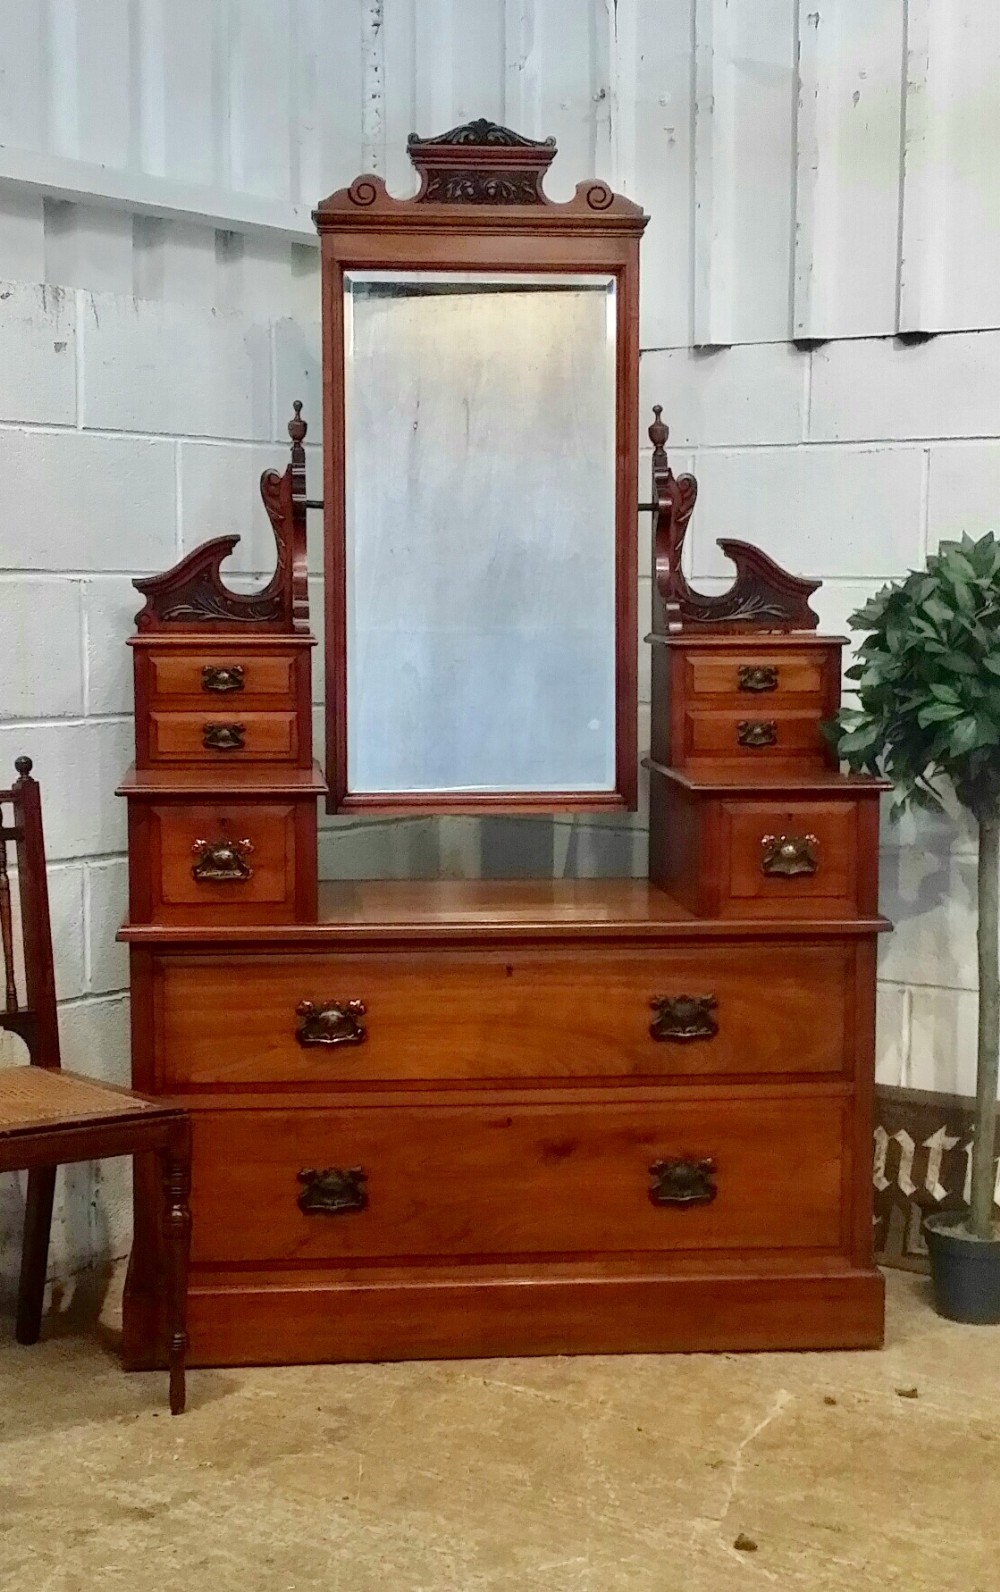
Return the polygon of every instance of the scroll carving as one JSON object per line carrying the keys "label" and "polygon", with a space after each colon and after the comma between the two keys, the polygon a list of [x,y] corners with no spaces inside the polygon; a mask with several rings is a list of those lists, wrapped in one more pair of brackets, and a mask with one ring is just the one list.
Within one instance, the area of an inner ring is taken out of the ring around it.
{"label": "scroll carving", "polygon": [[135,620],[141,633],[158,630],[185,631],[215,625],[267,631],[297,632],[309,629],[306,572],[306,496],[304,439],[308,427],[301,417],[301,402],[296,401],[288,429],[291,440],[291,462],[283,474],[266,470],[261,479],[261,495],[276,541],[276,568],[272,578],[260,592],[252,594],[234,592],[222,581],[221,566],[241,540],[233,534],[207,541],[166,573],[132,582],[147,601]]}
{"label": "scroll carving", "polygon": [[364,1186],[368,1175],[362,1167],[344,1168],[328,1168],[323,1170],[303,1169],[298,1172],[297,1179],[303,1186],[297,1200],[298,1207],[305,1214],[339,1215],[364,1210],[369,1202]]}
{"label": "scroll carving", "polygon": [[750,628],[775,631],[816,628],[819,618],[808,605],[808,598],[821,583],[790,575],[759,549],[747,543],[725,537],[716,543],[736,567],[736,580],[727,592],[711,596],[701,595],[690,586],[680,565],[684,540],[697,497],[697,482],[692,475],[673,476],[665,449],[669,431],[661,419],[662,406],[653,405],[654,419],[648,433],[653,446],[652,473],[652,506],[654,517],[654,580],[656,599],[655,634],[670,634],[686,629],[742,630]]}
{"label": "scroll carving", "polygon": [[492,213],[514,207],[524,212],[517,225],[592,229],[598,218],[610,228],[641,232],[646,220],[641,208],[603,183],[593,179],[578,185],[574,198],[563,204],[551,202],[543,191],[543,179],[557,152],[554,139],[535,140],[487,119],[480,117],[427,139],[411,133],[406,147],[421,184],[414,198],[399,200],[389,194],[381,178],[368,174],[359,177],[348,187],[331,195],[319,205],[313,215],[320,233],[348,215],[351,225],[427,224],[421,212],[425,205],[442,206],[437,225],[468,225],[461,217],[461,208],[473,206],[484,213],[476,221],[476,226],[504,225],[503,218]]}
{"label": "scroll carving", "polygon": [[708,1204],[715,1200],[717,1193],[715,1178],[716,1165],[712,1158],[697,1159],[670,1159],[658,1160],[649,1167],[652,1184],[649,1190],[650,1201],[657,1206],[675,1205],[683,1207]]}
{"label": "scroll carving", "polygon": [[658,1041],[686,1041],[713,1037],[718,1032],[718,1024],[713,1014],[718,1004],[714,995],[695,996],[682,994],[677,996],[654,996],[649,1005],[656,1015],[649,1028],[650,1037]]}

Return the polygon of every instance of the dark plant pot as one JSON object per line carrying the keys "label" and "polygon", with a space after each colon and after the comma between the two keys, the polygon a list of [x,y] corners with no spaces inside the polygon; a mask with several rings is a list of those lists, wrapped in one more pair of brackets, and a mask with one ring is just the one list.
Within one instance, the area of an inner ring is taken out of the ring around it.
{"label": "dark plant pot", "polygon": [[1000,1240],[979,1240],[961,1236],[954,1231],[965,1219],[963,1212],[947,1212],[930,1215],[925,1219],[924,1232],[929,1251],[935,1304],[938,1313],[948,1319],[971,1324],[1000,1324]]}

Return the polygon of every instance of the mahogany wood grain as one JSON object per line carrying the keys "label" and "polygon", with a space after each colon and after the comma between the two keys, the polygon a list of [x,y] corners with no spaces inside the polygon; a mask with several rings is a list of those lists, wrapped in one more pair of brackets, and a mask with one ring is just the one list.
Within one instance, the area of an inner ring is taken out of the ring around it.
{"label": "mahogany wood grain", "polygon": [[[321,237],[324,401],[324,502],[327,765],[330,811],[504,811],[503,800],[495,794],[484,801],[472,793],[457,803],[450,793],[423,793],[418,801],[397,792],[352,794],[347,784],[346,541],[344,332],[343,299],[345,273],[353,269],[603,273],[616,280],[616,469],[614,534],[615,557],[615,789],[597,810],[634,809],[637,801],[637,662],[635,640],[637,619],[638,335],[639,241],[648,219],[637,205],[597,181],[581,184],[571,202],[470,203],[440,202],[424,190],[413,200],[398,200],[387,194],[379,179],[365,176],[321,202],[313,214]],[[510,811],[568,811],[596,807],[593,793],[568,791],[546,800],[515,792]],[[495,159],[498,150],[465,145],[454,150],[453,169]]]}
{"label": "mahogany wood grain", "polygon": [[[152,710],[149,716],[149,757],[151,763],[194,762],[204,764],[296,761],[298,752],[298,716],[292,711],[245,711],[240,704],[220,700],[194,712]],[[240,726],[241,740],[239,746],[222,748],[205,743],[210,724],[231,724]]]}
{"label": "mahogany wood grain", "polygon": [[[846,1024],[855,959],[851,944],[786,943],[759,949],[747,960],[736,945],[609,953],[592,950],[476,952],[383,952],[377,955],[158,955],[155,965],[157,1088],[177,1089],[241,1085],[308,1085],[516,1079],[539,1085],[578,1078],[678,1080],[719,1075],[845,1074],[853,1068],[852,1035]],[[364,1043],[303,1048],[296,1040],[298,1004],[361,999],[366,1006]],[[653,996],[713,995],[718,1032],[706,1039],[659,1041],[650,1036]]]}
{"label": "mahogany wood grain", "polygon": [[[724,920],[770,917],[788,920],[841,921],[854,915],[869,921],[877,912],[878,803],[881,786],[878,782],[831,781],[798,794],[790,781],[772,794],[765,785],[746,786],[738,796],[732,784],[717,783],[706,789],[692,779],[679,779],[672,771],[653,766],[651,770],[651,828],[650,867],[652,877],[694,913]],[[783,836],[807,840],[816,871],[792,876],[764,871],[765,838]]]}
{"label": "mahogany wood grain", "polygon": [[[853,1151],[843,1097],[755,1103],[750,1131],[743,1102],[646,1104],[608,1103],[600,1110],[543,1105],[421,1108],[194,1113],[193,1261],[314,1263],[323,1260],[543,1255],[562,1257],[597,1252],[841,1247],[845,1240],[841,1196],[844,1158]],[[709,1205],[658,1207],[649,1200],[651,1163],[672,1157],[715,1160],[717,1195]],[[364,1168],[368,1208],[335,1215],[305,1215],[298,1206],[301,1169]]]}
{"label": "mahogany wood grain", "polygon": [[[189,1302],[191,1363],[201,1366],[578,1354],[875,1349],[883,1343],[884,1281],[876,1269],[828,1271],[806,1262],[793,1277],[763,1267],[733,1274],[729,1263],[714,1276],[678,1275],[672,1258],[669,1272],[636,1276],[623,1267],[617,1274],[552,1275],[542,1284],[533,1266],[527,1275],[484,1276],[432,1267],[399,1279],[384,1274],[332,1273],[324,1279],[299,1280],[293,1272],[279,1281],[259,1282],[253,1270],[210,1279],[194,1274]],[[132,1361],[136,1368],[150,1369],[158,1362],[147,1354]]]}
{"label": "mahogany wood grain", "polygon": [[[706,778],[713,766],[727,769],[727,777],[754,778],[762,771],[820,770],[837,766],[818,726],[835,713],[839,704],[842,638],[817,637],[800,633],[786,635],[692,636],[686,633],[682,637],[652,636],[651,753],[653,760],[676,769],[697,768],[698,776]],[[740,747],[736,729],[741,720],[772,720],[776,721],[777,741],[774,746]],[[763,667],[775,669],[778,683],[773,691],[753,692],[740,687],[740,669]]]}
{"label": "mahogany wood grain", "polygon": [[[203,723],[235,721],[246,723],[271,709],[283,715],[286,727],[275,743],[274,726],[266,733],[262,754],[267,761],[282,758],[301,769],[312,769],[311,650],[316,641],[308,632],[278,636],[213,633],[203,638],[191,633],[175,636],[157,633],[131,638],[135,685],[136,766],[140,771],[157,764],[176,767],[225,757],[247,762],[248,752],[209,753],[200,743]],[[202,669],[207,667],[241,668],[244,690],[217,693],[203,688]],[[159,716],[190,715],[186,728],[168,722],[159,733]],[[248,747],[260,731],[247,734]],[[288,741],[289,729],[294,730],[294,743]],[[276,750],[283,734],[284,750]]]}
{"label": "mahogany wood grain", "polygon": [[[286,703],[294,705],[294,657],[275,651],[251,654],[246,647],[234,646],[226,648],[188,650],[170,649],[151,649],[148,655],[150,675],[150,695],[152,706],[191,706],[191,698],[198,704],[229,702],[242,708],[269,707]],[[204,670],[222,670],[230,672],[238,668],[243,683],[239,690],[216,691],[206,684]]]}

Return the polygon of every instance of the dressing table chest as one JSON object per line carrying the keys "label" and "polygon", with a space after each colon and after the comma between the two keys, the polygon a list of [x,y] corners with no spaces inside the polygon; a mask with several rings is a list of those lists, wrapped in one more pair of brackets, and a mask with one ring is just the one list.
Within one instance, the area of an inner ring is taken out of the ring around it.
{"label": "dressing table chest", "polygon": [[[313,761],[305,543],[305,424],[296,405],[290,467],[261,481],[278,553],[274,579],[255,595],[229,591],[219,570],[236,539],[220,537],[139,588],[145,599],[134,639],[137,757],[122,786],[129,812],[133,1083],[140,1091],[183,1099],[193,1122],[191,1364],[551,1353],[877,1346],[883,1333],[882,1282],[872,1262],[871,1143],[879,785],[837,772],[820,728],[838,707],[841,641],[816,636],[808,583],[741,543],[722,543],[737,569],[730,591],[706,598],[690,588],[681,563],[696,484],[671,472],[658,411],[651,429],[654,547],[648,879],[317,882],[317,800],[339,813],[625,813],[636,806],[636,533],[639,207],[594,181],[558,206],[540,188],[555,149],[484,122],[410,145],[421,189],[403,201],[366,176],[318,207],[323,250],[327,773]],[[140,1168],[124,1318],[127,1363],[144,1368],[164,1361],[155,1188]]]}

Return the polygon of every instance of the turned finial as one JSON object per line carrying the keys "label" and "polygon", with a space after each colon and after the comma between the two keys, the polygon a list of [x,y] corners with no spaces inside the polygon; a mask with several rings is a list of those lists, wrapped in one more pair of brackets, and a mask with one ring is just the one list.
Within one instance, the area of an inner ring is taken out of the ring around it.
{"label": "turned finial", "polygon": [[669,427],[661,421],[662,409],[661,404],[653,404],[654,422],[648,427],[648,435],[656,453],[662,453],[669,435]]}
{"label": "turned finial", "polygon": [[293,403],[293,418],[289,421],[287,429],[293,444],[298,444],[302,442],[307,434],[308,424],[301,418],[302,400],[295,399]]}
{"label": "turned finial", "polygon": [[20,777],[26,778],[30,775],[33,765],[32,759],[27,756],[23,755],[15,758],[15,768]]}

